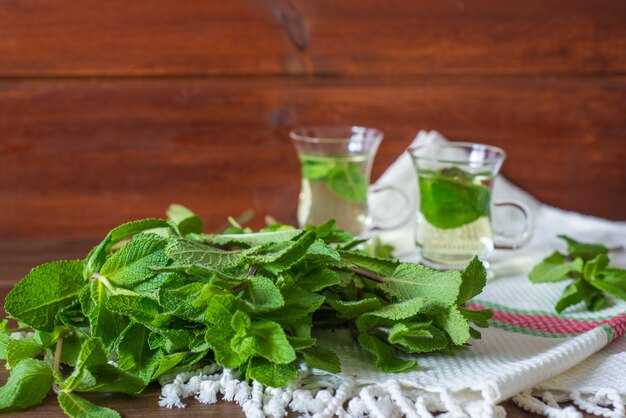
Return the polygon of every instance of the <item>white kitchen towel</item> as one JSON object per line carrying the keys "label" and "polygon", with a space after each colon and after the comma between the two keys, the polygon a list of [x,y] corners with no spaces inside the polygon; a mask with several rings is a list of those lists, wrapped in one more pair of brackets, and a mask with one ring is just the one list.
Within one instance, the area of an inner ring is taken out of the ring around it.
{"label": "white kitchen towel", "polygon": [[[565,233],[581,241],[603,242],[612,247],[626,244],[626,223],[609,221],[561,210],[543,204],[501,178],[494,188],[494,199],[518,199],[533,209],[535,220],[535,234],[526,248],[514,251],[498,251],[488,257],[493,275],[482,294],[470,302],[472,308],[490,308],[495,312],[488,329],[482,331],[483,337],[454,355],[438,353],[419,357],[419,369],[401,373],[384,373],[375,369],[373,357],[360,349],[347,332],[324,333],[318,337],[337,353],[342,363],[342,374],[331,374],[303,366],[298,381],[284,388],[266,388],[254,381],[251,385],[234,379],[231,371],[212,366],[183,373],[164,383],[160,405],[184,407],[184,399],[192,396],[204,403],[215,403],[220,393],[223,399],[238,402],[247,417],[282,417],[288,409],[309,417],[431,417],[436,413],[445,417],[504,417],[505,411],[498,404],[511,397],[525,409],[551,417],[580,417],[580,410],[608,417],[625,417],[626,384],[626,302],[614,300],[599,312],[587,313],[582,304],[570,308],[560,315],[555,314],[553,308],[566,283],[531,284],[527,277],[531,267],[554,250],[565,248],[555,235]],[[415,174],[409,157],[404,153],[380,179],[380,184],[393,184],[417,195]],[[420,258],[413,247],[413,230],[411,222],[395,231],[388,232],[383,236],[395,244],[404,259],[415,260]],[[435,132],[419,132],[416,143],[445,140]],[[611,253],[612,265],[626,268],[626,253]],[[561,409],[556,402],[570,399],[577,405]],[[386,202],[371,200],[370,205],[380,209]]]}

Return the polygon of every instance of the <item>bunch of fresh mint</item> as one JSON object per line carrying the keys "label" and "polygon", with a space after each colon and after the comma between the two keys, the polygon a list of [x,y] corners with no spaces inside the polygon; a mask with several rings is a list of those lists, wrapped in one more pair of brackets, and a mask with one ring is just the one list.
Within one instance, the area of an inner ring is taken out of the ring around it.
{"label": "bunch of fresh mint", "polygon": [[565,235],[557,236],[567,243],[567,256],[556,251],[533,268],[529,275],[529,279],[534,283],[558,282],[569,279],[573,280],[564,290],[555,306],[556,312],[561,312],[568,307],[584,301],[588,310],[596,311],[602,308],[607,299],[605,292],[619,299],[626,300],[626,270],[609,267],[608,248],[601,244],[579,242]]}
{"label": "bunch of fresh mint", "polygon": [[[436,272],[420,265],[375,257],[355,248],[363,242],[336,228],[334,221],[301,229],[275,224],[256,233],[235,224],[221,235],[202,234],[202,220],[183,206],[173,205],[168,212],[169,220],[147,219],[125,224],[114,229],[82,260],[51,262],[35,268],[15,286],[6,299],[5,310],[20,328],[11,330],[6,319],[0,328],[0,354],[11,374],[5,386],[0,389],[0,411],[24,409],[39,404],[53,387],[64,413],[72,417],[119,417],[118,413],[77,396],[79,392],[116,392],[136,394],[162,375],[203,362],[215,362],[234,371],[240,379],[254,379],[268,386],[282,386],[297,378],[299,361],[330,372],[341,371],[337,355],[318,343],[311,330],[321,327],[349,327],[364,349],[374,354],[379,370],[397,372],[416,366],[415,354],[450,349],[467,344],[469,338],[481,336],[469,323],[484,328],[492,312],[467,310],[462,304],[479,293],[485,284],[485,269],[476,258],[463,271]],[[17,339],[9,335],[17,330],[34,332]]]}

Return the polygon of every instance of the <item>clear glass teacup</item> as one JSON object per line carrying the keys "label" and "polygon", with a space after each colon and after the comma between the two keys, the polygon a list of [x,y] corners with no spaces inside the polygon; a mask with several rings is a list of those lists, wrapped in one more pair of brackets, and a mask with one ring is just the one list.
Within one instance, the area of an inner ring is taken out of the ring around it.
{"label": "clear glass teacup", "polygon": [[[533,220],[529,209],[520,202],[510,201],[492,202],[492,192],[493,182],[507,156],[502,149],[492,146],[480,144],[459,142],[447,142],[415,147],[409,149],[417,175],[420,197],[420,206],[418,210],[415,237],[421,256],[425,263],[438,268],[456,268],[463,267],[475,256],[484,257],[494,249],[514,249],[525,245],[531,237]],[[519,212],[523,221],[523,226],[518,232],[512,233],[495,232],[492,220],[492,209],[506,207]]]}
{"label": "clear glass teacup", "polygon": [[[301,164],[301,185],[298,208],[298,223],[302,227],[308,224],[319,224],[331,219],[335,219],[339,227],[355,235],[362,235],[376,229],[391,229],[405,222],[411,211],[408,197],[399,189],[393,186],[374,187],[369,184],[374,157],[383,138],[383,133],[378,129],[355,126],[312,126],[294,129],[289,133]],[[403,209],[385,219],[374,220],[368,209],[368,194],[381,192],[393,193],[401,200]]]}

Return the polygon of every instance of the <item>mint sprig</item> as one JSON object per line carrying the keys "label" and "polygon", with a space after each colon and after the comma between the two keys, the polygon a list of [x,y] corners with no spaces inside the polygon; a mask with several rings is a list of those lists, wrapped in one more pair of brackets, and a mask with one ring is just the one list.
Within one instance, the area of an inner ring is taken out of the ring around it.
{"label": "mint sprig", "polygon": [[[6,297],[5,310],[19,324],[20,330],[34,330],[34,335],[24,339],[13,339],[7,321],[0,322],[0,354],[11,374],[6,385],[0,389],[0,411],[25,409],[40,403],[52,387],[64,412],[70,417],[116,417],[120,414],[81,398],[79,393],[92,391],[137,394],[162,375],[200,363],[217,363],[236,372],[240,379],[254,379],[267,386],[282,386],[298,378],[299,363],[336,373],[342,369],[338,356],[312,336],[314,328],[347,327],[365,350],[373,354],[372,360],[382,371],[401,371],[416,366],[419,354],[460,347],[479,334],[472,326],[485,327],[490,311],[472,311],[462,306],[485,286],[485,268],[475,258],[463,273],[455,271],[441,273],[413,263],[402,263],[388,257],[391,249],[376,241],[364,251],[356,248],[363,242],[338,229],[333,221],[301,230],[278,224],[255,234],[240,226],[228,229],[228,234],[202,234],[202,220],[186,208],[175,204],[168,210],[169,220],[149,219],[128,223],[113,229],[83,260],[57,261],[34,268]],[[604,286],[611,287],[620,276],[599,262],[588,269],[595,278],[602,267]]]}
{"label": "mint sprig", "polygon": [[564,235],[557,236],[567,243],[567,255],[556,251],[536,265],[529,274],[529,279],[534,283],[546,283],[573,280],[564,290],[560,298],[555,305],[555,310],[559,313],[571,306],[584,301],[587,309],[591,311],[597,311],[603,308],[607,300],[607,294],[622,300],[626,300],[626,270],[609,267],[608,248],[600,243],[583,243]]}

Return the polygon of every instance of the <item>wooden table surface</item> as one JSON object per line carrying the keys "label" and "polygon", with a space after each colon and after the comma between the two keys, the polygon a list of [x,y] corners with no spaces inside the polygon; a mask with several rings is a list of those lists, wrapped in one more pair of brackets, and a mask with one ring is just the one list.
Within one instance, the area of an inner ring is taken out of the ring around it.
{"label": "wooden table surface", "polygon": [[[40,239],[0,240],[0,300],[4,306],[4,298],[15,282],[25,275],[33,267],[44,262],[62,259],[72,259],[84,257],[92,246],[97,243],[98,239],[74,239]],[[243,417],[241,410],[235,403],[219,402],[214,405],[204,405],[193,399],[188,399],[186,409],[172,409],[160,408],[157,403],[161,387],[155,384],[151,386],[141,395],[132,396],[116,394],[106,394],[96,393],[83,395],[88,399],[98,404],[112,408],[118,411],[125,417],[142,417],[148,414],[152,417],[171,417],[175,416],[188,417]],[[60,417],[64,416],[54,397],[51,393],[42,405],[22,413],[1,414],[2,417],[24,417],[28,416],[47,417]],[[509,417],[516,418],[524,418],[539,417],[518,408],[511,400],[503,403]],[[0,366],[0,383],[4,384],[8,373]],[[298,414],[290,414],[289,417],[296,417]],[[0,314],[4,315],[4,311],[0,307]]]}

